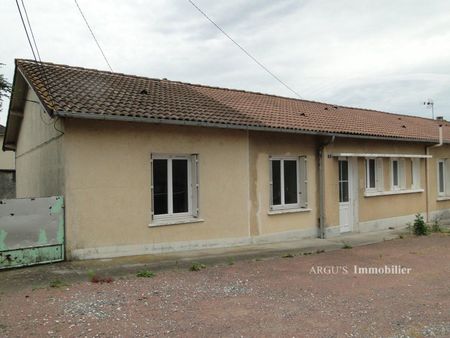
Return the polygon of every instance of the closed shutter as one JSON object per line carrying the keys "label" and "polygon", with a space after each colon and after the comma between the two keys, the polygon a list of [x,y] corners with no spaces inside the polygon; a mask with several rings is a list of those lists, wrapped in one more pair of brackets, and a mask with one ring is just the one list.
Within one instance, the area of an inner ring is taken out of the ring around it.
{"label": "closed shutter", "polygon": [[192,197],[191,201],[192,205],[192,216],[195,217],[199,217],[199,180],[198,159],[198,155],[196,154],[192,154],[191,157],[191,189]]}
{"label": "closed shutter", "polygon": [[151,192],[151,219],[153,222],[154,216],[154,192],[153,175],[153,158],[151,155],[150,164],[150,174],[151,184],[150,188]]}
{"label": "closed shutter", "polygon": [[376,190],[382,192],[380,191],[384,191],[384,173],[383,158],[376,158],[376,162],[375,179]]}
{"label": "closed shutter", "polygon": [[306,156],[303,156],[299,157],[299,203],[301,208],[307,208],[308,206],[308,196],[307,192],[308,188],[307,171],[307,158]]}
{"label": "closed shutter", "polygon": [[272,162],[271,156],[269,156],[269,195],[269,207],[271,211],[273,208],[273,183]]}

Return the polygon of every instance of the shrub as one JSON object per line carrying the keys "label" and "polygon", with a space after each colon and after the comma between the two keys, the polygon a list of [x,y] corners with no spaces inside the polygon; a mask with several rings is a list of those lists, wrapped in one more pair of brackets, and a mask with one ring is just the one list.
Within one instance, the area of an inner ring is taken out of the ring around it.
{"label": "shrub", "polygon": [[418,236],[423,236],[428,234],[428,228],[424,220],[424,218],[419,212],[416,216],[416,217],[413,224],[413,230],[415,235]]}
{"label": "shrub", "polygon": [[153,272],[148,270],[141,270],[143,271],[138,271],[136,275],[137,277],[152,278],[156,276],[157,275]]}
{"label": "shrub", "polygon": [[432,224],[432,232],[441,232],[440,224],[439,221],[440,221],[439,218],[435,218]]}
{"label": "shrub", "polygon": [[349,244],[345,243],[343,247],[341,248],[346,249],[352,249],[352,246]]}
{"label": "shrub", "polygon": [[193,263],[191,267],[190,266],[190,271],[199,271],[206,268],[206,265],[205,264],[197,263]]}
{"label": "shrub", "polygon": [[58,288],[63,287],[68,285],[65,282],[58,279],[56,280],[52,280],[49,285],[52,288]]}

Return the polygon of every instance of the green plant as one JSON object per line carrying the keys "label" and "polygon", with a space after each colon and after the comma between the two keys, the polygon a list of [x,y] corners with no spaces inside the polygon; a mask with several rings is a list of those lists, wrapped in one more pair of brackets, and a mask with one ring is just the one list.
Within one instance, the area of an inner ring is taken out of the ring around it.
{"label": "green plant", "polygon": [[428,234],[428,230],[429,230],[424,220],[424,218],[419,212],[416,216],[416,217],[413,224],[413,231],[416,236],[423,236]]}
{"label": "green plant", "polygon": [[341,248],[346,249],[352,249],[352,246],[349,244],[348,243],[344,243],[343,247]]}
{"label": "green plant", "polygon": [[49,285],[52,288],[58,288],[63,287],[68,285],[65,282],[58,279],[56,280],[52,280]]}
{"label": "green plant", "polygon": [[295,256],[291,253],[287,253],[283,255],[282,258],[292,258]]}
{"label": "green plant", "polygon": [[316,254],[324,253],[326,251],[322,249],[318,249],[316,252]]}
{"label": "green plant", "polygon": [[399,239],[404,239],[404,236],[403,235],[399,235]]}
{"label": "green plant", "polygon": [[435,218],[432,224],[432,226],[431,231],[434,232],[441,232],[440,221],[440,219],[439,218]]}
{"label": "green plant", "polygon": [[232,258],[231,256],[228,260],[228,265],[234,265],[235,263],[233,256]]}
{"label": "green plant", "polygon": [[157,275],[153,272],[148,270],[140,270],[142,271],[138,271],[136,275],[137,277],[152,278],[156,276]]}
{"label": "green plant", "polygon": [[206,268],[206,265],[204,264],[198,263],[196,262],[195,264],[194,262],[190,268],[190,271],[199,271]]}

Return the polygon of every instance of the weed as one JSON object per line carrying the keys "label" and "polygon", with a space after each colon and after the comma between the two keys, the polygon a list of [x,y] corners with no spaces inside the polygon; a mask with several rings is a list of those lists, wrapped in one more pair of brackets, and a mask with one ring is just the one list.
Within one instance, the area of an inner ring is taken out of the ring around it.
{"label": "weed", "polygon": [[153,272],[148,270],[140,270],[142,271],[138,271],[136,275],[137,277],[152,278],[156,276],[157,275]]}
{"label": "weed", "polygon": [[343,247],[341,248],[346,249],[352,249],[352,246],[349,244],[348,243],[344,243]]}
{"label": "weed", "polygon": [[228,265],[234,265],[235,263],[235,261],[233,257],[230,257],[228,260]]}
{"label": "weed", "polygon": [[404,239],[404,236],[403,235],[399,235],[399,239]]}
{"label": "weed", "polygon": [[432,226],[431,231],[434,232],[441,232],[442,230],[440,226],[440,220],[439,218],[435,218],[432,224]]}
{"label": "weed", "polygon": [[89,280],[93,283],[101,283],[99,284],[107,283],[111,283],[115,280],[111,277],[107,276],[101,276],[97,274],[94,270],[89,270],[87,273]]}
{"label": "weed", "polygon": [[283,255],[282,258],[292,258],[295,256],[291,253],[287,253]]}
{"label": "weed", "polygon": [[105,276],[107,277],[95,275],[89,280],[93,283],[97,283],[101,284],[106,283],[111,283],[115,280],[111,277]]}
{"label": "weed", "polygon": [[198,263],[196,262],[195,264],[194,262],[190,268],[190,271],[199,271],[206,268],[206,265],[204,264]]}
{"label": "weed", "polygon": [[52,280],[49,285],[52,288],[58,288],[63,287],[68,285],[65,282],[58,279],[56,280]]}
{"label": "weed", "polygon": [[326,251],[322,249],[318,249],[316,252],[316,254],[324,253]]}
{"label": "weed", "polygon": [[423,236],[428,234],[429,230],[424,220],[424,218],[419,212],[416,216],[416,217],[413,224],[413,231],[416,236]]}

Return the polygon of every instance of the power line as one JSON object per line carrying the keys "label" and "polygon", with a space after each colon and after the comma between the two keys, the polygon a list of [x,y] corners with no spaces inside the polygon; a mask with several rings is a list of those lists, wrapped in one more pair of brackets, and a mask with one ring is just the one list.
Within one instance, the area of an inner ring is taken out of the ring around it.
{"label": "power line", "polygon": [[285,87],[286,88],[293,93],[299,98],[301,98],[300,94],[293,89],[272,72],[252,55],[243,47],[229,35],[217,24],[201,9],[191,0],[186,0],[194,7],[209,21],[221,32],[240,49],[259,66]]}
{"label": "power line", "polygon": [[77,1],[78,0],[74,0],[75,3],[78,8],[79,11],[89,30],[91,34],[101,53],[110,70],[113,71],[113,70],[109,62],[98,41],[95,36],[93,31],[90,26],[84,14]]}
{"label": "power line", "polygon": [[[38,65],[39,73],[40,71],[42,75],[43,81],[48,92],[48,96],[54,110],[56,106],[52,95],[45,67],[42,64],[42,62],[37,44],[31,24],[25,5],[24,0],[21,0],[22,5],[25,15],[26,21],[28,25],[28,29],[25,21],[18,0],[16,0],[16,3],[22,23],[24,29],[35,61]],[[47,125],[52,124],[43,120],[42,114],[39,115],[43,123]],[[56,118],[53,124],[55,129],[59,131],[55,125],[57,121]],[[30,39],[29,32],[32,38]],[[36,59],[36,53],[38,57]],[[32,44],[31,39],[33,42]]]}

